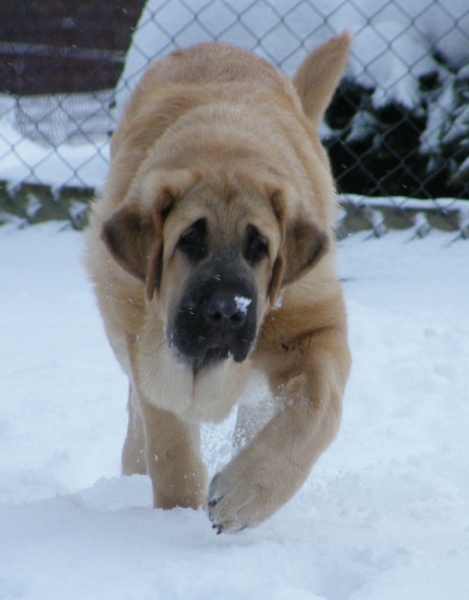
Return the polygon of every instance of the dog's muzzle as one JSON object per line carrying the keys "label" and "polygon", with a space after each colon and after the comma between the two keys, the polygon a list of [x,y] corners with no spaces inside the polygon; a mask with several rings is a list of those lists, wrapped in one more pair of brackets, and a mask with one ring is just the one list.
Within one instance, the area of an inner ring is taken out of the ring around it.
{"label": "dog's muzzle", "polygon": [[242,281],[227,282],[211,281],[196,287],[182,301],[173,320],[168,332],[171,344],[180,355],[192,362],[195,368],[203,367],[232,356],[236,362],[241,362],[247,357],[256,336],[256,302],[254,290],[249,283]]}

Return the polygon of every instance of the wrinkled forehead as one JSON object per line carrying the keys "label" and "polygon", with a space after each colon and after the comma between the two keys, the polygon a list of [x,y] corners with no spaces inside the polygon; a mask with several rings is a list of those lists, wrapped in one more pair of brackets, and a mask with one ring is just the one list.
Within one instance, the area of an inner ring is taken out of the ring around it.
{"label": "wrinkled forehead", "polygon": [[278,231],[278,222],[273,207],[267,194],[253,185],[223,184],[203,181],[178,200],[168,218],[168,224],[176,227],[182,231],[201,218],[206,219],[209,228],[232,239],[244,236],[247,224],[252,225],[265,235],[275,235],[275,231]]}

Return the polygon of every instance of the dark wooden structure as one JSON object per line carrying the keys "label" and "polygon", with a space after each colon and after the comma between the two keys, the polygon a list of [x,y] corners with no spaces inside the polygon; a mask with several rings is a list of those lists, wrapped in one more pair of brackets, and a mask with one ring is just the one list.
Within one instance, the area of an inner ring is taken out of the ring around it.
{"label": "dark wooden structure", "polygon": [[130,43],[131,36],[146,0],[0,0],[0,93],[23,95],[95,91],[114,87],[122,70],[126,51]]}

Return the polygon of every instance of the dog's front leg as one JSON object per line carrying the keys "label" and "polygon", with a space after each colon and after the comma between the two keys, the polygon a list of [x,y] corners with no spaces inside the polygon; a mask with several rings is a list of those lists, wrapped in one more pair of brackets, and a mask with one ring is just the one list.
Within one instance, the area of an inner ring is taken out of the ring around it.
{"label": "dog's front leg", "polygon": [[278,366],[268,374],[272,391],[280,403],[279,411],[258,434],[249,446],[245,447],[212,481],[209,492],[209,515],[217,531],[236,531],[258,523],[270,516],[289,500],[304,482],[316,460],[333,439],[338,429],[341,415],[342,396],[350,365],[350,359],[344,327],[330,327],[308,334],[284,352],[283,360],[273,356],[265,362]]}
{"label": "dog's front leg", "polygon": [[188,425],[171,412],[158,408],[144,401],[142,405],[145,439],[145,455],[148,472],[152,481],[154,505],[155,508],[171,509],[177,506],[197,508],[203,505],[205,501],[207,479],[206,470],[200,455],[200,427]]}

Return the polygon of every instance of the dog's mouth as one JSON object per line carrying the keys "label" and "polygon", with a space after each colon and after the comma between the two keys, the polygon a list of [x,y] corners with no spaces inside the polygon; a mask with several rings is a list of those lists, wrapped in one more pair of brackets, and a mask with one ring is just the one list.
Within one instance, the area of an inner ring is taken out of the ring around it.
{"label": "dog's mouth", "polygon": [[215,364],[228,358],[232,355],[232,351],[230,349],[227,345],[220,344],[209,347],[203,356],[192,359],[192,367],[195,372]]}
{"label": "dog's mouth", "polygon": [[213,366],[222,361],[232,357],[235,362],[241,362],[245,360],[252,346],[254,340],[254,336],[245,334],[237,335],[219,333],[208,335],[198,335],[195,339],[189,332],[174,331],[170,337],[171,341],[171,345],[178,355],[180,359],[190,365],[195,372]]}

